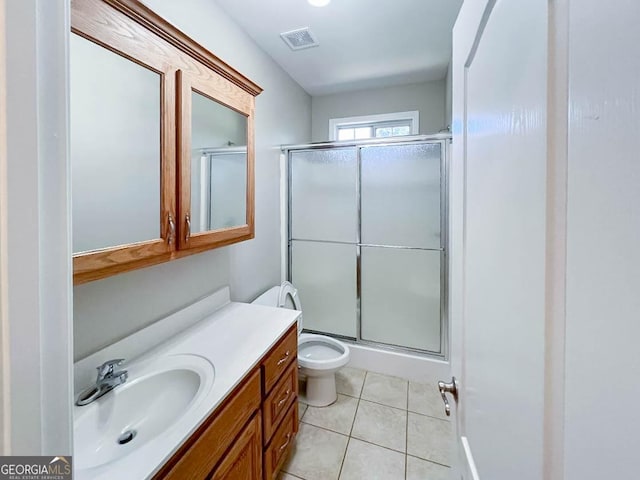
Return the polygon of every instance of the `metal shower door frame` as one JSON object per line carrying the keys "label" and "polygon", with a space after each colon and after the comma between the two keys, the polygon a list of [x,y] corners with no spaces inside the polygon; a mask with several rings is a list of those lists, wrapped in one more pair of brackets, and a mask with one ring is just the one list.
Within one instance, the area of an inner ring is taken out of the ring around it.
{"label": "metal shower door frame", "polygon": [[[353,148],[356,152],[356,185],[357,219],[356,242],[332,241],[316,240],[321,243],[355,245],[356,252],[356,337],[346,337],[329,332],[306,330],[311,333],[319,333],[358,344],[398,352],[412,353],[436,358],[440,360],[448,360],[449,350],[448,283],[448,179],[451,138],[450,134],[436,134],[353,141],[328,142],[281,146],[285,156],[286,188],[286,237],[287,267],[286,278],[291,282],[292,268],[292,257],[291,253],[292,241],[315,241],[307,239],[292,239],[292,220],[291,216],[292,196],[292,165],[291,158],[292,152]],[[418,145],[423,144],[440,144],[440,215],[441,221],[440,248],[420,248],[416,247],[366,244],[362,243],[362,187],[361,182],[362,160],[362,149],[389,146]],[[361,273],[362,247],[373,247],[433,251],[440,251],[440,351],[436,352],[422,349],[362,339],[361,289],[362,279]]]}

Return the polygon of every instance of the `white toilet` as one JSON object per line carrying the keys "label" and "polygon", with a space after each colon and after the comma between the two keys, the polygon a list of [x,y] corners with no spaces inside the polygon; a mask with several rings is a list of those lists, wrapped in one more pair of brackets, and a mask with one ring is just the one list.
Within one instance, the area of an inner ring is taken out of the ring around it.
{"label": "white toilet", "polygon": [[[313,334],[302,334],[302,313],[298,322],[298,362],[301,374],[306,376],[307,380],[306,395],[306,404],[319,407],[327,406],[335,402],[337,398],[335,373],[349,362],[350,354],[348,346],[337,340],[326,336]],[[282,285],[273,287],[255,299],[252,303],[262,305],[293,309],[301,311],[301,304],[295,287],[291,283],[284,281]]]}

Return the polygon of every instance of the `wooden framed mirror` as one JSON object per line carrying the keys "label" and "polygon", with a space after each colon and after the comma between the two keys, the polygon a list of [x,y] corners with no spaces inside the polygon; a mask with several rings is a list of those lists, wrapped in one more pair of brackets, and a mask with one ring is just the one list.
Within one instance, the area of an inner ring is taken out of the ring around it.
{"label": "wooden framed mirror", "polygon": [[[138,37],[127,38],[105,28],[95,28],[97,16],[110,14],[107,9],[90,12],[74,8],[70,48],[70,107],[74,278],[90,279],[127,270],[129,266],[171,253],[175,248],[175,215],[176,209],[175,186],[175,129],[176,69],[149,49],[140,48],[140,44],[153,41],[153,37],[145,38],[143,29],[131,32]],[[77,6],[86,2],[73,2]]]}
{"label": "wooden framed mirror", "polygon": [[230,86],[204,72],[190,73],[178,71],[179,100],[178,104],[179,116],[179,205],[180,229],[179,248],[198,248],[208,246],[226,245],[231,242],[254,238],[254,206],[253,123],[254,97],[239,88]]}
{"label": "wooden framed mirror", "polygon": [[254,237],[254,99],[262,89],[136,0],[71,0],[71,150],[74,283],[81,283],[152,265]]}

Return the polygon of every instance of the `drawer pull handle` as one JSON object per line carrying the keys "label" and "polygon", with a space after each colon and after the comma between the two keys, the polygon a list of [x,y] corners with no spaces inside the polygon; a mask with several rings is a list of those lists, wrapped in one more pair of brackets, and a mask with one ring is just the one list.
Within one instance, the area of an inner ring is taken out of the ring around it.
{"label": "drawer pull handle", "polygon": [[278,402],[277,407],[278,408],[280,408],[284,402],[288,399],[289,395],[291,392],[291,390],[289,388],[286,392],[284,397]]}
{"label": "drawer pull handle", "polygon": [[288,358],[290,354],[290,352],[288,349],[285,354],[277,363],[278,366],[287,361]]}
{"label": "drawer pull handle", "polygon": [[286,436],[286,441],[279,449],[279,451],[281,451],[285,449],[289,444],[291,437],[291,433],[288,433]]}

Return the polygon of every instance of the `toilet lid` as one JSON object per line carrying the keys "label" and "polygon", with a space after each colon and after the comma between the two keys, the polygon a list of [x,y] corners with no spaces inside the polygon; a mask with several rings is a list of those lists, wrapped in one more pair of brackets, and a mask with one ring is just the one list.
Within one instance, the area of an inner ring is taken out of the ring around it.
{"label": "toilet lid", "polygon": [[[301,303],[298,294],[297,290],[289,281],[285,281],[281,284],[280,289],[278,303],[278,307],[283,308],[287,308],[299,311],[302,311]],[[303,326],[302,312],[298,318],[298,334],[301,333]]]}

